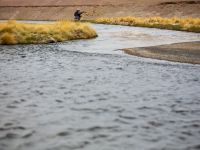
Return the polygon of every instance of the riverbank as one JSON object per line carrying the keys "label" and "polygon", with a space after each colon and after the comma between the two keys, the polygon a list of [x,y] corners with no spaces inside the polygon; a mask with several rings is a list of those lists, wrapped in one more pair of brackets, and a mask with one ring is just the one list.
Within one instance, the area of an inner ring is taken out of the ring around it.
{"label": "riverbank", "polygon": [[147,17],[157,16],[164,17],[174,17],[174,16],[183,18],[187,17],[191,17],[195,18],[200,17],[200,1],[196,0],[136,0],[132,1],[128,0],[118,1],[120,0],[103,0],[99,1],[95,0],[74,1],[66,0],[61,0],[57,1],[53,0],[49,1],[50,0],[42,0],[44,1],[36,0],[32,1],[28,0],[27,1],[23,0],[1,0],[0,5],[0,19],[4,20],[8,19],[25,20],[52,20],[69,19],[73,19],[73,15],[74,11],[78,8],[87,12],[88,13],[84,15],[84,19],[90,20],[102,17],[122,17],[126,16]]}
{"label": "riverbank", "polygon": [[183,31],[200,33],[200,18],[179,18],[175,17],[171,18],[153,17],[119,17],[115,18],[100,18],[95,20],[94,22],[99,23],[105,24],[120,25],[131,26],[142,27],[155,28],[172,30]]}
{"label": "riverbank", "polygon": [[13,21],[8,21],[6,22],[1,22],[0,25],[0,44],[6,45],[21,44],[34,44],[62,42],[63,41],[81,39],[87,39],[96,37],[97,35],[96,31],[87,24],[83,23],[67,21],[61,21],[53,23],[45,23],[39,24],[25,23]]}
{"label": "riverbank", "polygon": [[148,47],[134,48],[127,49],[123,49],[124,52],[128,54],[137,56],[141,57],[157,59],[161,60],[165,60],[177,62],[186,63],[196,64],[200,64],[200,41],[195,41],[197,42],[188,42],[180,43],[165,45]]}

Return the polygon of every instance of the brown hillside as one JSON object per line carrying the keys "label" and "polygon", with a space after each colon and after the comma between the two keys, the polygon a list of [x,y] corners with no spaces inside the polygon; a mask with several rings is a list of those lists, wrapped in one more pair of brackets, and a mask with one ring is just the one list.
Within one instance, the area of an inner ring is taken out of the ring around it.
{"label": "brown hillside", "polygon": [[132,16],[155,16],[170,17],[174,16],[183,17],[200,17],[200,0],[125,0],[121,1],[117,0],[78,0],[74,1],[68,0],[33,0],[35,1],[29,0],[0,0],[0,19],[18,19],[41,20],[46,20],[69,19],[73,19],[73,13],[75,9],[79,8],[88,12],[88,14],[83,18],[88,19],[93,19],[99,17],[103,17]]}

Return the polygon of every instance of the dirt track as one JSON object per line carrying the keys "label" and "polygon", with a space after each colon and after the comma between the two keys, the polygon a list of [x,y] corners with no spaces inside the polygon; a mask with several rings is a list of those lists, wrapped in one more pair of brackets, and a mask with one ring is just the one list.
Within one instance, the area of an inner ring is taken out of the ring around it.
{"label": "dirt track", "polygon": [[200,17],[200,4],[198,0],[189,0],[185,1],[181,0],[150,0],[152,1],[146,0],[135,0],[131,2],[127,0],[123,1],[111,0],[112,1],[105,0],[99,1],[95,0],[73,1],[66,0],[66,1],[62,0],[58,1],[53,0],[49,1],[46,0],[42,1],[37,0],[33,1],[17,0],[0,0],[0,19],[15,19],[38,20],[46,20],[69,19],[73,19],[73,13],[75,9],[79,8],[88,12],[88,15],[84,16],[84,19],[92,19],[100,17],[135,16],[155,16],[170,17],[174,16],[183,17]]}

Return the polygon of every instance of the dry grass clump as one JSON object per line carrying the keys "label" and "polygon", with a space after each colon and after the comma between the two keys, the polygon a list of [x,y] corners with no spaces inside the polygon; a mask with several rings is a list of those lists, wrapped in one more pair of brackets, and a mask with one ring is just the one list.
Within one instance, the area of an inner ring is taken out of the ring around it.
{"label": "dry grass clump", "polygon": [[1,23],[0,24],[0,44],[8,44],[6,45],[13,44],[28,44],[45,43],[60,42],[68,40],[83,39],[87,39],[96,37],[97,35],[96,31],[89,26],[88,24],[76,22],[66,21],[61,21],[53,23],[45,24],[37,24],[23,23],[19,23],[15,21],[9,21]]}
{"label": "dry grass clump", "polygon": [[175,17],[171,18],[153,17],[146,18],[138,17],[121,17],[117,18],[100,18],[94,21],[97,23],[109,24],[120,25],[134,26],[143,27],[157,28],[164,29],[175,30],[193,32],[200,33],[200,18],[179,18]]}
{"label": "dry grass clump", "polygon": [[2,34],[1,37],[1,44],[6,44],[4,45],[11,44],[16,44],[17,42],[15,36],[13,34],[6,32]]}

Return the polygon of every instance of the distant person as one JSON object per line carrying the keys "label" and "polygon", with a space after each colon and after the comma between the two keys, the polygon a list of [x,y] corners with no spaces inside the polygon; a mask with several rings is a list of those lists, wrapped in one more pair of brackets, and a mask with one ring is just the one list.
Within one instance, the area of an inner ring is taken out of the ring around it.
{"label": "distant person", "polygon": [[74,14],[75,20],[78,21],[81,19],[83,13],[86,13],[84,11],[80,11],[80,9],[77,9]]}

